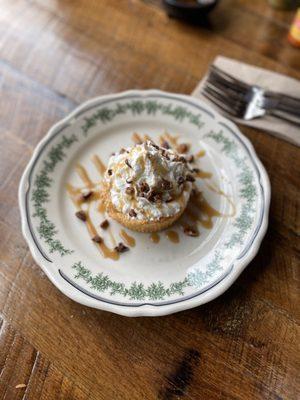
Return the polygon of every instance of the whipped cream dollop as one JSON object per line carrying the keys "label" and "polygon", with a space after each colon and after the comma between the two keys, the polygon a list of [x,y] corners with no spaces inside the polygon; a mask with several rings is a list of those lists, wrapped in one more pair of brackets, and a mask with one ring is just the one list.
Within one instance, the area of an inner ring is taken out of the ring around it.
{"label": "whipped cream dollop", "polygon": [[105,174],[105,178],[110,190],[111,201],[116,210],[125,214],[132,218],[149,221],[158,220],[163,217],[169,217],[177,214],[180,210],[186,206],[190,196],[193,178],[189,169],[186,159],[171,150],[162,148],[150,141],[124,149],[110,157],[107,170]]}

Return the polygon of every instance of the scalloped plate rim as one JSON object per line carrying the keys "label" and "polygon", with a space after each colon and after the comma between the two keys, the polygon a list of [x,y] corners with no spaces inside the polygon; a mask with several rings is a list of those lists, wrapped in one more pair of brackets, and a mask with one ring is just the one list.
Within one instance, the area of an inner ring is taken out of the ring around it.
{"label": "scalloped plate rim", "polygon": [[[270,182],[265,169],[258,157],[251,142],[245,137],[234,123],[219,114],[204,102],[194,97],[177,93],[172,93],[154,89],[148,90],[130,90],[108,95],[98,96],[88,100],[77,107],[64,118],[60,120],[49,129],[47,133],[37,145],[25,169],[20,182],[18,196],[21,216],[22,232],[24,238],[36,263],[40,266],[52,283],[65,295],[78,303],[94,308],[112,312],[126,316],[161,316],[170,314],[201,305],[213,300],[225,292],[234,282],[256,255],[267,230],[271,192]],[[63,279],[59,272],[60,271],[58,266],[58,273],[52,272],[50,267],[54,264],[43,259],[31,237],[27,220],[24,200],[28,187],[28,178],[33,165],[42,148],[45,144],[61,127],[70,122],[77,114],[100,101],[112,100],[117,97],[127,97],[127,96],[137,95],[142,98],[151,95],[165,95],[178,99],[182,99],[201,106],[205,111],[211,114],[217,123],[222,123],[234,131],[249,151],[260,173],[260,179],[263,183],[265,198],[265,211],[263,215],[260,228],[255,238],[246,254],[240,260],[236,260],[229,272],[218,282],[195,297],[175,303],[160,306],[145,304],[135,307],[115,305],[91,298],[77,290]]]}

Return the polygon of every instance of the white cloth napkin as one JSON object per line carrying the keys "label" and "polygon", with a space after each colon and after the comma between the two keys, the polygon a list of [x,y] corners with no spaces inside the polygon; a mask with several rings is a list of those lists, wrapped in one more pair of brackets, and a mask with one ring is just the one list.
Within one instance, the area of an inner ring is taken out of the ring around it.
{"label": "white cloth napkin", "polygon": [[[256,67],[228,58],[219,55],[212,63],[224,71],[245,82],[252,85],[257,85],[270,90],[296,97],[300,97],[300,81],[268,70]],[[300,127],[274,117],[267,115],[260,118],[248,121],[231,117],[230,118],[239,123],[263,130],[267,131],[282,139],[286,140],[300,147]],[[225,113],[201,94],[201,89],[208,75],[206,75],[199,83],[191,95],[202,99],[207,102],[220,113],[225,114]]]}

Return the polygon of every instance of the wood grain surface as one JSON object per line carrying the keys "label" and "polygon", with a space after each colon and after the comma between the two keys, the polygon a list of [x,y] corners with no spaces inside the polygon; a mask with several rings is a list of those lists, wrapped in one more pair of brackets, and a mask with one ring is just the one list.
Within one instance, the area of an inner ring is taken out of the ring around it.
{"label": "wood grain surface", "polygon": [[214,57],[220,54],[280,72],[300,79],[300,52],[289,45],[286,39],[293,12],[273,11],[264,0],[223,0],[214,11],[207,27],[190,26],[167,17],[159,1],[121,0],[0,0],[0,62],[1,92],[0,123],[1,129],[0,192],[0,275],[0,398],[8,400],[57,399],[163,399],[293,400],[300,397],[299,310],[299,187],[300,157],[298,148],[265,133],[241,126],[242,131],[249,137],[269,174],[272,186],[272,199],[269,230],[257,256],[237,281],[223,296],[204,306],[166,317],[130,319],[81,306],[62,295],[50,282],[35,263],[21,234],[17,195],[19,180],[36,144],[45,134],[51,125],[64,116],[81,102],[94,96],[134,88],[154,88],[190,94]]}

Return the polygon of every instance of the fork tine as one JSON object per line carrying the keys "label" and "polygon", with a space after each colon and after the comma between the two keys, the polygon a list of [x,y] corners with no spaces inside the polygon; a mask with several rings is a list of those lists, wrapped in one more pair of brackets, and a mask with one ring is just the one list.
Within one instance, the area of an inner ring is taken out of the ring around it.
{"label": "fork tine", "polygon": [[227,113],[235,117],[237,117],[238,116],[236,112],[231,108],[226,106],[223,102],[216,100],[217,99],[206,92],[204,91],[201,93],[209,100],[216,105],[226,113]]}
{"label": "fork tine", "polygon": [[213,89],[206,86],[206,87],[203,88],[203,92],[202,93],[214,103],[216,104],[222,109],[228,113],[235,116],[242,116],[245,108],[245,105],[241,104],[239,104],[234,100],[227,96],[218,92]]}
{"label": "fork tine", "polygon": [[234,96],[221,90],[216,89],[215,87],[210,85],[206,85],[205,87],[206,91],[210,93],[213,96],[226,103],[230,106],[234,108],[239,112],[243,112],[245,108],[248,103],[245,101],[236,96]]}
{"label": "fork tine", "polygon": [[215,77],[217,77],[221,79],[225,82],[232,85],[232,86],[237,87],[237,86],[242,90],[246,91],[249,90],[250,87],[251,86],[246,83],[236,78],[222,70],[214,65],[211,65],[210,67],[210,71],[212,71]]}
{"label": "fork tine", "polygon": [[241,91],[239,88],[235,87],[236,88],[227,85],[224,81],[217,79],[213,79],[211,80],[207,80],[206,84],[211,86],[223,92],[237,100],[238,100],[246,102],[247,100],[247,96],[249,92],[249,90],[245,91]]}
{"label": "fork tine", "polygon": [[208,76],[207,81],[207,82],[219,88],[223,91],[234,93],[239,96],[243,97],[244,96],[246,92],[243,90],[242,90],[237,86],[230,83],[229,83],[221,77],[213,75],[215,74],[213,73],[212,73]]}

